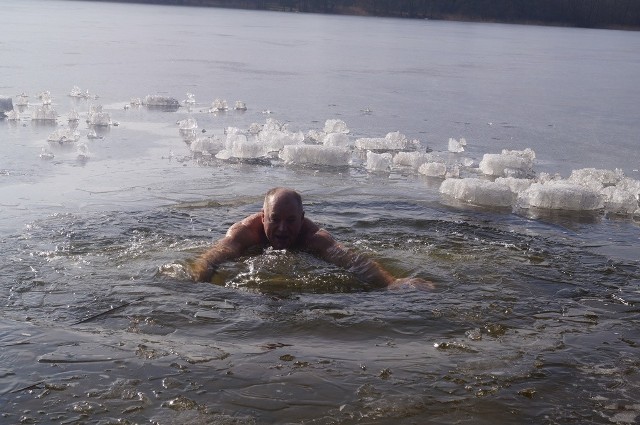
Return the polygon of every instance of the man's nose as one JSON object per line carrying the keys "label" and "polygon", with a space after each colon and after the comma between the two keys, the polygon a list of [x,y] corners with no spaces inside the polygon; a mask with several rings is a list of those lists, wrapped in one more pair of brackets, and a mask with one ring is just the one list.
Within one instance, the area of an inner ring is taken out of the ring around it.
{"label": "man's nose", "polygon": [[286,229],[286,225],[284,221],[280,221],[277,225],[277,229],[280,231],[284,231]]}

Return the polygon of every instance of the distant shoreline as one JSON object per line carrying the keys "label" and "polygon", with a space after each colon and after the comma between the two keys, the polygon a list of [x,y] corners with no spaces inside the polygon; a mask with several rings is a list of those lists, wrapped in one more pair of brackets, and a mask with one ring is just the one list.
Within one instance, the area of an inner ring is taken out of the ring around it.
{"label": "distant shoreline", "polygon": [[448,0],[415,0],[411,1],[393,0],[376,0],[372,1],[360,0],[340,1],[332,0],[153,0],[74,0],[85,1],[181,6],[212,7],[251,10],[259,10],[358,16],[384,17],[469,22],[480,22],[548,26],[555,26],[640,31],[640,2],[631,3],[624,0],[602,0],[598,2],[573,2],[569,0],[536,0],[515,4],[505,1],[494,1],[489,8],[482,0],[470,0],[466,2],[452,2]]}

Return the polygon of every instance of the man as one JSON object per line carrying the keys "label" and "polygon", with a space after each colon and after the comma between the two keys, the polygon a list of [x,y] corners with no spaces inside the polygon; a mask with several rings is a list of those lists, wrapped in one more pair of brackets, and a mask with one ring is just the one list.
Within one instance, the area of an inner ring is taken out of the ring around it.
{"label": "man", "polygon": [[194,280],[210,282],[218,264],[239,257],[250,248],[256,246],[270,246],[276,249],[299,249],[307,251],[326,261],[349,270],[368,283],[384,287],[395,287],[407,285],[424,289],[432,288],[432,284],[419,278],[397,279],[390,274],[374,261],[345,249],[326,231],[304,216],[304,212],[301,197],[295,190],[284,188],[273,188],[266,193],[262,211],[251,215],[231,226],[224,237],[217,242],[194,262],[192,269]]}

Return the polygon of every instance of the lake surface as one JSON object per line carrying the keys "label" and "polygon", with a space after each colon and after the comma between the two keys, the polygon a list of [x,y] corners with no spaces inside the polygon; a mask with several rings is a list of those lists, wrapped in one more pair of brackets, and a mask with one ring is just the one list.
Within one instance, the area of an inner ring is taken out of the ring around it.
{"label": "lake surface", "polygon": [[[360,164],[344,167],[287,165],[280,161],[231,161],[193,155],[176,122],[196,118],[200,135],[224,137],[226,127],[244,129],[272,118],[300,132],[321,131],[327,119],[341,119],[348,125],[350,138],[381,137],[396,131],[420,142],[420,149],[476,166],[485,153],[532,148],[536,154],[534,172],[568,176],[577,168],[617,169],[630,179],[640,179],[638,100],[640,96],[640,33],[631,32],[332,16],[69,1],[2,1],[0,53],[0,96],[29,95],[19,121],[0,120],[0,296],[0,423],[250,423],[363,424],[463,423],[630,424],[640,420],[640,278],[638,217],[562,210],[530,211],[478,207],[448,200],[438,192],[442,180],[401,169],[373,173]],[[397,276],[415,276],[434,281],[434,291],[372,289],[348,272],[302,253],[265,250],[223,265],[213,284],[195,284],[188,279],[188,262],[221,236],[234,221],[260,209],[265,191],[274,186],[291,186],[302,192],[306,213],[348,247],[376,259]],[[184,101],[191,92],[197,103],[168,110],[131,105],[131,99],[160,94]],[[73,109],[80,113],[79,141],[66,147],[46,142],[54,130],[70,128],[66,118]],[[88,139],[87,111],[99,103],[117,125],[96,128],[96,139]],[[57,120],[35,121],[39,92],[49,91]],[[466,138],[465,153],[448,153],[448,138]],[[214,99],[226,99],[231,107],[227,112],[208,112]],[[80,99],[68,96],[74,85],[99,98]],[[246,101],[247,111],[232,110],[235,100]]]}

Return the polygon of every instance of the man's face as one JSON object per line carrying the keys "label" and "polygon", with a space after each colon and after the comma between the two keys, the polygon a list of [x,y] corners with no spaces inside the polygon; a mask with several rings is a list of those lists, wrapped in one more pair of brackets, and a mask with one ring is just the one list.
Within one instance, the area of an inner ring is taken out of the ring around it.
{"label": "man's face", "polygon": [[295,243],[302,227],[304,214],[299,205],[291,196],[274,196],[264,207],[262,220],[265,233],[271,245],[275,249],[286,249],[292,247]]}

